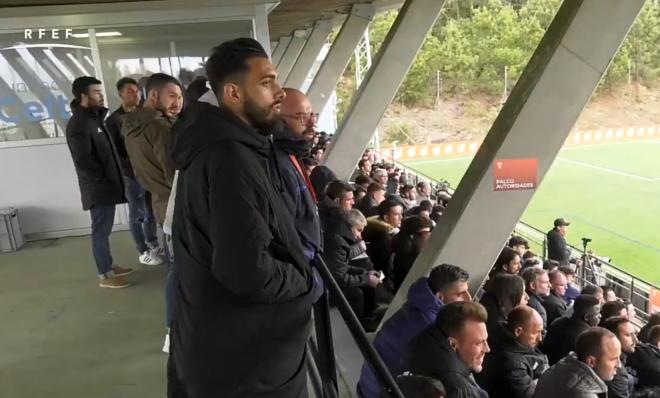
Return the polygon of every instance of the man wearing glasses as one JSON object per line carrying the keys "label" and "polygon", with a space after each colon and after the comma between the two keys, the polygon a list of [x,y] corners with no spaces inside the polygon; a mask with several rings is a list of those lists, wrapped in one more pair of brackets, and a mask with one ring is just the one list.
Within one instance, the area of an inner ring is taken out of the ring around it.
{"label": "man wearing glasses", "polygon": [[295,226],[303,244],[307,256],[310,261],[321,248],[320,226],[316,204],[317,200],[316,194],[308,177],[304,170],[303,158],[310,158],[312,141],[315,135],[315,126],[318,119],[318,113],[313,113],[310,101],[303,93],[295,89],[285,88],[286,97],[282,100],[280,115],[284,125],[283,129],[274,134],[274,143],[276,156],[284,184],[282,192],[285,203],[295,220]]}

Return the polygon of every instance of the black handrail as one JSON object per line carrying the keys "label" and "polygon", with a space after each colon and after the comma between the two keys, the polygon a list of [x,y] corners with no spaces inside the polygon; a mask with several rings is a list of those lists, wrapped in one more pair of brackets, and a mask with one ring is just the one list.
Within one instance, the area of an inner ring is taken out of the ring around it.
{"label": "black handrail", "polygon": [[[325,283],[327,289],[323,296],[327,296],[329,291],[337,301],[337,306],[352,336],[365,359],[373,368],[380,382],[391,398],[405,398],[403,394],[397,385],[395,380],[382,360],[382,359],[369,340],[364,329],[352,309],[341,289],[332,275],[327,265],[321,257],[317,255],[316,260],[316,267]],[[326,330],[330,326],[328,317],[326,325],[322,325],[321,329]],[[327,306],[329,301],[325,300],[320,305]],[[322,343],[319,339],[319,350],[322,351]],[[319,332],[318,328],[319,323],[317,320],[317,335]],[[315,316],[317,311],[315,308]]]}

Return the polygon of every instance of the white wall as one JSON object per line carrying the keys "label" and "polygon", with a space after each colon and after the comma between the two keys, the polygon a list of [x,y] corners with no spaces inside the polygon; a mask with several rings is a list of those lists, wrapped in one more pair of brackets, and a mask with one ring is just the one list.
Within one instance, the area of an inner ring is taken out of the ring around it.
{"label": "white wall", "polygon": [[[19,217],[22,229],[27,239],[37,239],[86,234],[90,231],[90,213],[82,210],[76,174],[68,148],[63,138],[4,143],[0,147],[0,207],[15,207],[19,209]],[[125,206],[119,206],[115,219],[116,229],[126,229],[127,213]]]}

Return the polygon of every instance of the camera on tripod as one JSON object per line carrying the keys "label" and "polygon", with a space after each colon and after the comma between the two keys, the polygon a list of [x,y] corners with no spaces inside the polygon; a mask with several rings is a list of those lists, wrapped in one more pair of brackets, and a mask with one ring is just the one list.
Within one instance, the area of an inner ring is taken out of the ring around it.
{"label": "camera on tripod", "polygon": [[580,239],[582,239],[582,243],[584,247],[585,246],[593,240],[590,238],[584,237]]}

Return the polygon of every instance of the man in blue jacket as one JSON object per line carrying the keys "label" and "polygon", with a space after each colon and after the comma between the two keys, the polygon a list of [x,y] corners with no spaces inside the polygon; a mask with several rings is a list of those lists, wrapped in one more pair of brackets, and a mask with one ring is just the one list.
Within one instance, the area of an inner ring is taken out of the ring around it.
{"label": "man in blue jacket", "polygon": [[[406,302],[402,308],[386,321],[382,328],[376,335],[373,344],[391,373],[396,376],[404,372],[404,353],[410,341],[430,325],[434,323],[439,310],[446,304],[461,301],[471,301],[467,283],[469,276],[468,272],[457,266],[445,264],[432,268],[428,278],[423,277],[416,281],[409,289]],[[381,398],[382,387],[371,365],[365,362],[362,367],[361,375],[357,388],[358,395],[364,398]]]}

